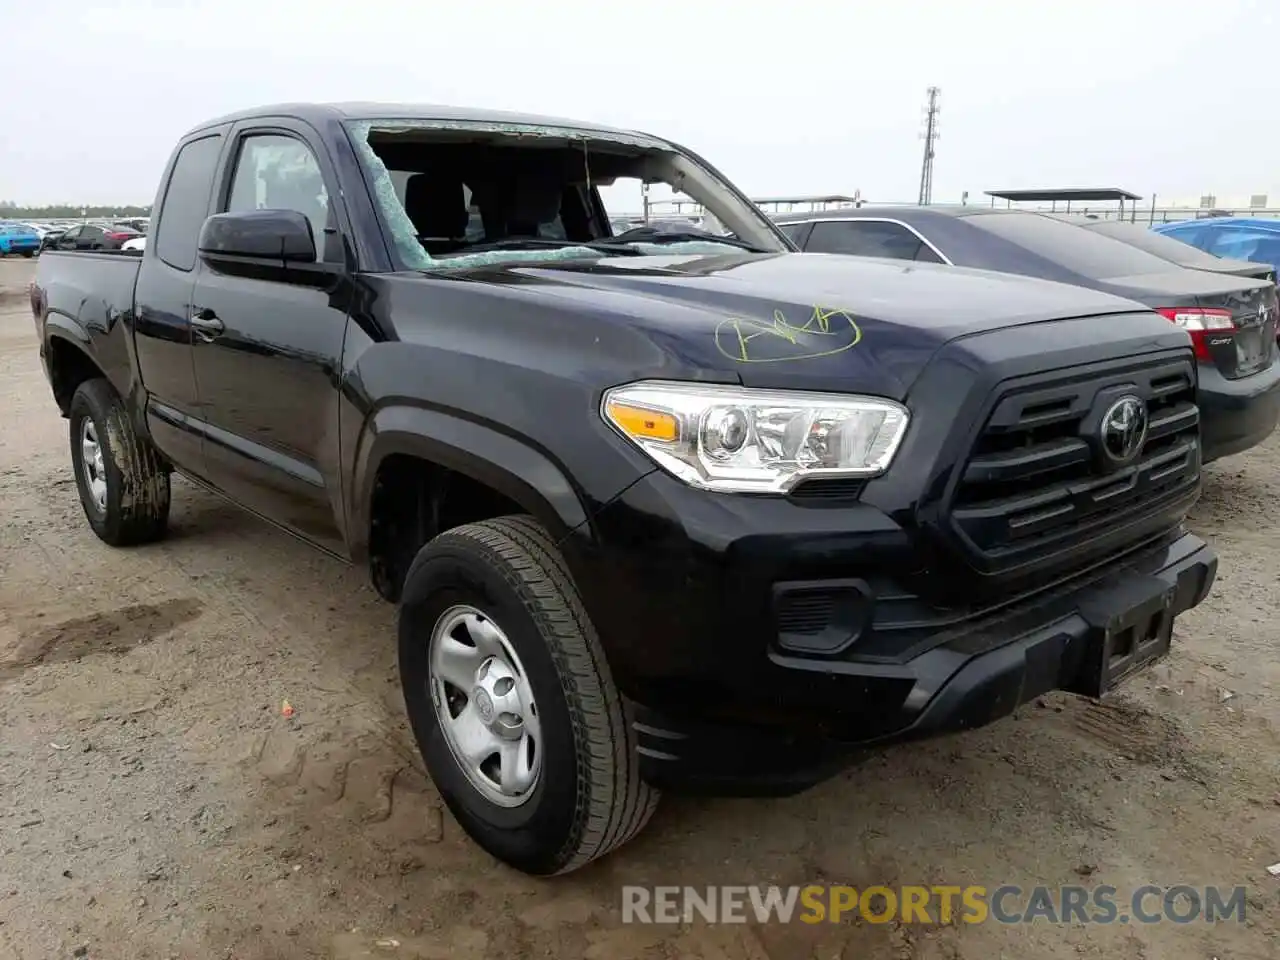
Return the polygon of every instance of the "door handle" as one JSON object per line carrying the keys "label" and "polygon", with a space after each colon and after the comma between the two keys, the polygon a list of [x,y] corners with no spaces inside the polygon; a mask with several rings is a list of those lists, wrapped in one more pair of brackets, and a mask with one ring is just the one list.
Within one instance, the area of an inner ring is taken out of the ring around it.
{"label": "door handle", "polygon": [[203,339],[210,340],[225,331],[225,326],[212,310],[205,308],[192,307],[189,319],[192,326]]}

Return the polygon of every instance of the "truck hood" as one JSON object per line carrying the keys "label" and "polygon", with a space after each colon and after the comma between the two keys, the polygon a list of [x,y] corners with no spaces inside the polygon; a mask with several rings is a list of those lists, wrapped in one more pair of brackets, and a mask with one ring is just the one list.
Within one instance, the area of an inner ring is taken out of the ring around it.
{"label": "truck hood", "polygon": [[823,254],[736,254],[627,257],[502,266],[463,271],[458,278],[505,286],[546,303],[549,297],[565,309],[589,313],[592,324],[619,323],[641,332],[667,355],[662,368],[703,376],[729,372],[747,386],[847,390],[852,381],[860,390],[902,398],[938,348],[955,338],[1010,327],[1078,317],[1143,311],[1139,304],[1104,293],[1058,283],[965,268]]}

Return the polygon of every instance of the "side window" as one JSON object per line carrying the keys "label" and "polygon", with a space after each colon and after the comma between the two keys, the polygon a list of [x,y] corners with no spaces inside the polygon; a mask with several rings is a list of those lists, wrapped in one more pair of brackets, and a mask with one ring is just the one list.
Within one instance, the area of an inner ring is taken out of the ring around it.
{"label": "side window", "polygon": [[82,228],[81,238],[91,240],[100,239],[103,235],[103,229],[94,225],[88,225]]}
{"label": "side window", "polygon": [[486,231],[481,210],[469,186],[464,185],[464,200],[467,206],[468,216],[467,224],[464,235],[464,239],[468,244],[483,241],[486,237]]}
{"label": "side window", "polygon": [[1242,260],[1251,260],[1258,259],[1255,255],[1260,243],[1272,238],[1276,235],[1245,228],[1231,227],[1222,227],[1206,231],[1210,238],[1208,242],[1207,252],[1217,256]]}
{"label": "side window", "polygon": [[840,221],[827,221],[815,223],[806,250],[810,251],[909,260],[915,260],[924,245],[921,240],[910,231],[898,224],[875,221],[862,221],[851,219]]}
{"label": "side window", "polygon": [[313,152],[304,142],[289,136],[274,134],[248,135],[242,140],[226,212],[245,212],[260,209],[284,209],[299,212],[310,221],[318,255],[323,256],[329,212],[329,199],[318,162]]}
{"label": "side window", "polygon": [[84,228],[80,226],[76,226],[66,231],[63,235],[61,239],[68,240],[74,240],[78,238]]}
{"label": "side window", "polygon": [[942,264],[946,262],[943,258],[936,253],[928,244],[921,243],[918,248],[916,253],[915,260],[919,262],[934,263]]}
{"label": "side window", "polygon": [[179,270],[190,271],[194,268],[199,233],[208,213],[209,197],[222,142],[221,136],[214,135],[188,142],[180,149],[162,201],[156,230],[155,245],[157,255],[166,263]]}

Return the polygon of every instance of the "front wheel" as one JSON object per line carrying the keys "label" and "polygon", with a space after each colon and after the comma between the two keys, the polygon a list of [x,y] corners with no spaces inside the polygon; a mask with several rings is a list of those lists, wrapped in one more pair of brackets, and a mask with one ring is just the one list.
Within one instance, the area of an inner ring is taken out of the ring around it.
{"label": "front wheel", "polygon": [[71,451],[76,481],[85,514],[97,537],[116,547],[157,540],[166,534],[170,503],[170,478],[157,450],[146,437],[137,434],[117,393],[105,379],[97,378],[83,382],[74,393],[69,410]]}
{"label": "front wheel", "polygon": [[634,735],[596,635],[558,550],[547,531],[529,517],[511,516],[455,528],[433,539],[419,552],[406,577],[399,621],[400,671],[409,718],[429,772],[444,801],[469,836],[498,859],[530,875],[569,873],[626,842],[646,824],[656,807],[658,792],[640,779]]}

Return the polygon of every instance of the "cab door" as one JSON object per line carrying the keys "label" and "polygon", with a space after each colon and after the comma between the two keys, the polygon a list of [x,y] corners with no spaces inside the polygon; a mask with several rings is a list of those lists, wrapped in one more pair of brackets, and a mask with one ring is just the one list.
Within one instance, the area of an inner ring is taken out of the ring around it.
{"label": "cab door", "polygon": [[335,175],[313,129],[295,120],[252,121],[235,128],[214,212],[243,212],[259,209],[288,209],[304,214],[311,225],[318,265],[333,269],[269,277],[200,262],[189,313],[195,326],[193,354],[205,440],[205,469],[208,480],[231,499],[331,552],[345,556],[344,515],[338,455],[338,413],[340,365],[347,318],[345,300],[336,295],[344,273],[343,217],[339,215]]}
{"label": "cab door", "polygon": [[197,238],[209,210],[216,171],[225,140],[225,130],[215,128],[192,136],[179,146],[171,165],[157,211],[156,226],[145,251],[135,292],[134,341],[142,384],[145,390],[147,426],[160,449],[182,470],[201,477],[204,471],[203,443],[192,353],[192,334],[189,313],[197,259]]}

